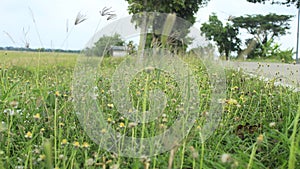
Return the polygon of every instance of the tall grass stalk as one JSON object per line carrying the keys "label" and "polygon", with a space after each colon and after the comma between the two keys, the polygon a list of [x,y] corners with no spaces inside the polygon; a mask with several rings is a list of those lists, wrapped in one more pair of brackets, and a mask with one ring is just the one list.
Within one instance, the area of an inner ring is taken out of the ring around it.
{"label": "tall grass stalk", "polygon": [[254,143],[251,154],[247,167],[247,169],[251,169],[252,168],[254,159],[256,154],[257,148],[257,143]]}
{"label": "tall grass stalk", "polygon": [[295,144],[300,144],[295,140],[296,135],[298,131],[297,128],[298,130],[298,125],[300,114],[300,103],[298,106],[298,110],[295,118],[294,121],[293,131],[290,139],[291,140],[290,149],[289,159],[288,166],[289,169],[295,169],[296,165],[295,166],[296,158],[296,148],[299,147]]}

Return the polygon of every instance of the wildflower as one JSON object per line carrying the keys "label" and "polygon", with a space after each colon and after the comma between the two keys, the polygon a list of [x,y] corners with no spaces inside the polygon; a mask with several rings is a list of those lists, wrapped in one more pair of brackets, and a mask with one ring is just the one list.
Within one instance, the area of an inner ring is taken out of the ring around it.
{"label": "wildflower", "polygon": [[116,18],[117,15],[116,14],[112,14],[108,16],[107,19],[108,20],[110,20]]}
{"label": "wildflower", "polygon": [[88,166],[92,166],[94,163],[94,159],[90,158],[86,160],[86,165]]}
{"label": "wildflower", "polygon": [[133,128],[137,126],[137,123],[132,122],[131,121],[128,125],[129,128]]}
{"label": "wildflower", "polygon": [[62,144],[63,146],[68,144],[68,143],[67,139],[63,139],[61,142],[61,146]]}
{"label": "wildflower", "polygon": [[75,148],[79,148],[80,147],[80,143],[77,141],[76,140],[73,144],[73,145]]}
{"label": "wildflower", "polygon": [[276,126],[276,123],[275,122],[271,122],[270,124],[269,122],[269,127],[271,127],[271,128]]}
{"label": "wildflower", "polygon": [[109,123],[113,120],[110,118],[108,118],[107,121]]}
{"label": "wildflower", "polygon": [[25,138],[30,138],[28,139],[32,138],[32,134],[29,130],[25,135]]}
{"label": "wildflower", "polygon": [[118,164],[114,164],[109,167],[112,169],[119,169],[119,165]]}
{"label": "wildflower", "polygon": [[199,124],[196,128],[200,130],[201,130],[201,126]]}
{"label": "wildflower", "polygon": [[235,86],[231,88],[231,90],[235,90],[239,89],[238,86]]}
{"label": "wildflower", "polygon": [[40,115],[39,113],[36,114],[32,117],[36,120],[39,120],[41,116]]}
{"label": "wildflower", "polygon": [[41,128],[40,131],[42,133],[46,130],[43,128]]}
{"label": "wildflower", "polygon": [[168,120],[167,118],[163,118],[162,121],[163,122],[165,123],[169,121]]}
{"label": "wildflower", "polygon": [[65,124],[61,122],[59,124],[60,128],[61,127],[65,126]]}
{"label": "wildflower", "polygon": [[86,19],[87,21],[86,15],[84,15],[79,12],[78,11],[77,17],[76,17],[74,25],[77,25],[85,21]]}
{"label": "wildflower", "polygon": [[262,142],[264,138],[264,137],[261,133],[257,138],[257,142],[258,144],[262,143]]}
{"label": "wildflower", "polygon": [[115,11],[110,11],[112,7],[106,8],[108,7],[104,7],[100,12],[99,10],[100,15],[103,16],[109,15],[112,13],[110,12],[114,12]]}
{"label": "wildflower", "polygon": [[202,116],[207,117],[209,114],[209,112],[205,111],[203,113],[202,111]]}
{"label": "wildflower", "polygon": [[119,125],[120,128],[124,128],[125,126],[125,125],[122,121]]}
{"label": "wildflower", "polygon": [[55,94],[57,97],[61,96],[60,92],[58,91],[56,91]]}
{"label": "wildflower", "polygon": [[231,156],[232,155],[228,154],[224,153],[226,154],[222,154],[221,159],[222,164],[223,163],[227,163],[231,161]]}
{"label": "wildflower", "polygon": [[65,159],[65,156],[62,154],[60,154],[58,158],[61,160]]}
{"label": "wildflower", "polygon": [[227,103],[230,105],[237,105],[238,104],[237,100],[233,99],[229,99],[228,101],[227,99]]}
{"label": "wildflower", "polygon": [[163,125],[165,124],[160,124],[159,127],[161,129],[166,129],[167,126]]}
{"label": "wildflower", "polygon": [[43,155],[39,155],[38,161],[42,161],[46,159],[46,155],[42,154]]}
{"label": "wildflower", "polygon": [[82,147],[87,149],[88,148],[91,146],[86,142],[85,141],[82,145]]}
{"label": "wildflower", "polygon": [[112,104],[108,104],[107,105],[109,108],[113,108],[115,106]]}
{"label": "wildflower", "polygon": [[106,129],[102,129],[101,132],[103,134],[104,134],[108,131]]}
{"label": "wildflower", "polygon": [[11,103],[10,101],[10,106],[14,108],[17,108],[19,103],[16,101],[12,101]]}

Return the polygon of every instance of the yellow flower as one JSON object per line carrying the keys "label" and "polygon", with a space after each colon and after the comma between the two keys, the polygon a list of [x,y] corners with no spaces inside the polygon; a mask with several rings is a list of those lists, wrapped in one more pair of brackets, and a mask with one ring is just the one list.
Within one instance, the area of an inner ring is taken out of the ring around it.
{"label": "yellow flower", "polygon": [[25,138],[32,138],[32,134],[29,130],[25,135]]}
{"label": "yellow flower", "polygon": [[80,143],[77,141],[76,140],[73,144],[73,145],[75,148],[79,148],[80,147]]}
{"label": "yellow flower", "polygon": [[82,145],[83,148],[89,148],[91,146],[86,142],[85,141]]}
{"label": "yellow flower", "polygon": [[107,132],[106,129],[102,129],[101,132],[103,134]]}
{"label": "yellow flower", "polygon": [[46,155],[42,154],[43,155],[39,155],[39,160],[43,161],[44,160],[46,159]]}
{"label": "yellow flower", "polygon": [[238,86],[235,86],[230,89],[232,90],[237,90],[238,88]]}
{"label": "yellow flower", "polygon": [[264,138],[264,137],[261,133],[257,138],[257,142],[258,144],[262,143],[262,142]]}
{"label": "yellow flower", "polygon": [[56,96],[60,96],[61,95],[59,91],[56,91],[55,94]]}
{"label": "yellow flower", "polygon": [[68,142],[67,139],[63,139],[61,142],[61,145],[65,145],[69,143]]}
{"label": "yellow flower", "polygon": [[110,123],[112,120],[111,118],[108,118],[107,121],[108,122]]}
{"label": "yellow flower", "polygon": [[36,114],[32,117],[37,120],[39,120],[41,116],[40,115],[39,113]]}
{"label": "yellow flower", "polygon": [[227,99],[227,103],[230,105],[234,105],[238,104],[237,100],[233,99],[229,99],[228,101]]}
{"label": "yellow flower", "polygon": [[122,121],[119,125],[120,129],[121,128],[125,127],[125,125]]}
{"label": "yellow flower", "polygon": [[42,128],[41,127],[40,132],[44,132],[45,130],[46,129]]}
{"label": "yellow flower", "polygon": [[108,104],[107,105],[109,108],[113,108],[115,106],[112,104]]}
{"label": "yellow flower", "polygon": [[165,123],[169,121],[168,120],[167,118],[163,118],[162,121],[163,122]]}
{"label": "yellow flower", "polygon": [[65,126],[65,124],[61,122],[59,124],[60,128],[61,127]]}

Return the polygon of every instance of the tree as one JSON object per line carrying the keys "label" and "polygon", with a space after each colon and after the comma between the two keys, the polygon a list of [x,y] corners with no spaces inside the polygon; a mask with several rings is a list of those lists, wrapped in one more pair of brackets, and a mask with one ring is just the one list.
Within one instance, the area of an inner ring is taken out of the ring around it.
{"label": "tree", "polygon": [[220,54],[225,53],[226,59],[227,61],[231,52],[232,51],[239,51],[240,49],[240,43],[241,41],[237,36],[239,33],[238,29],[227,23],[224,27],[223,24],[218,18],[215,14],[209,16],[209,20],[208,23],[203,23],[200,29],[201,29],[201,33],[203,36],[203,33],[208,40],[213,40],[217,44]]}
{"label": "tree", "polygon": [[232,19],[234,28],[235,27],[237,27],[242,29],[246,29],[249,34],[253,35],[253,38],[249,39],[246,41],[246,45],[247,45],[251,44],[249,43],[255,41],[255,45],[252,45],[254,49],[259,50],[261,50],[256,53],[263,57],[265,56],[266,51],[264,51],[264,47],[272,38],[272,40],[276,37],[282,36],[287,34],[289,29],[290,29],[290,25],[289,22],[293,16],[289,15],[283,15],[271,14],[273,13],[266,15],[248,15],[244,16],[236,17]]}
{"label": "tree", "polygon": [[129,55],[134,54],[136,51],[135,47],[137,47],[133,44],[135,43],[131,40],[132,41],[129,41],[127,45],[125,46],[127,46],[127,50]]}
{"label": "tree", "polygon": [[[152,31],[146,35],[145,40],[146,38],[146,47],[161,46],[162,42],[165,37],[162,37],[162,31],[164,24],[166,21],[167,17],[160,17],[163,15],[157,16],[153,16],[147,17],[143,16],[143,12],[154,12],[161,13],[176,14],[176,16],[182,18],[191,23],[186,25],[176,19],[172,30],[173,31],[169,31],[170,35],[167,40],[169,46],[176,47],[184,47],[188,43],[186,37],[189,32],[188,29],[195,23],[196,19],[195,15],[200,7],[205,5],[210,1],[208,0],[148,0],[126,0],[129,5],[128,10],[130,14],[137,14],[139,15],[134,15],[133,22],[135,22],[137,26],[142,27],[143,21],[147,20],[150,23],[147,28],[143,28],[146,30],[151,27]],[[180,34],[177,33],[180,32]],[[176,35],[176,37],[173,36]]]}
{"label": "tree", "polygon": [[[296,5],[297,8],[299,8],[300,4],[300,0],[292,0],[276,1],[272,0],[272,2],[270,3],[274,4],[278,4],[290,6],[291,5]],[[257,3],[265,3],[267,1],[271,1],[269,0],[247,0],[248,2]]]}
{"label": "tree", "polygon": [[95,46],[90,49],[86,49],[86,51],[85,51],[87,55],[106,56],[109,56],[109,51],[112,45],[113,46],[124,46],[125,42],[126,41],[122,40],[120,35],[119,34],[115,34],[112,36],[107,36],[105,35],[98,40],[95,44]]}

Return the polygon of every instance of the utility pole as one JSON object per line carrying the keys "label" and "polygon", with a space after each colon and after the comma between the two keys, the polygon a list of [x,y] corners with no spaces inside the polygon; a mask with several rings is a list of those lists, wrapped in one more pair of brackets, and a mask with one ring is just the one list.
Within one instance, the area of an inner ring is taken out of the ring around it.
{"label": "utility pole", "polygon": [[298,5],[298,14],[297,29],[297,40],[296,55],[296,63],[300,64],[299,63],[299,26],[300,12],[300,8]]}

